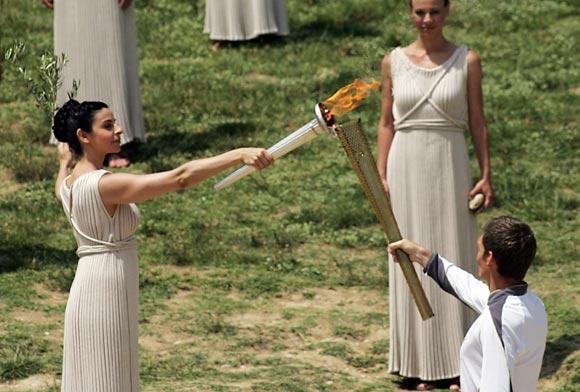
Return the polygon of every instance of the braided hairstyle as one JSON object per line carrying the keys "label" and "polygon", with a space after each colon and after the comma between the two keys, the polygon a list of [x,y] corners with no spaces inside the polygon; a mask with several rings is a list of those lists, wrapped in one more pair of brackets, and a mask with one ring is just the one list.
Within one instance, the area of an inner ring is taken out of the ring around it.
{"label": "braided hairstyle", "polygon": [[57,140],[68,144],[70,149],[77,157],[83,154],[82,148],[76,133],[79,128],[88,133],[92,132],[92,126],[96,112],[104,108],[108,107],[105,103],[96,101],[85,101],[81,103],[73,99],[69,99],[56,113],[53,120],[53,133]]}

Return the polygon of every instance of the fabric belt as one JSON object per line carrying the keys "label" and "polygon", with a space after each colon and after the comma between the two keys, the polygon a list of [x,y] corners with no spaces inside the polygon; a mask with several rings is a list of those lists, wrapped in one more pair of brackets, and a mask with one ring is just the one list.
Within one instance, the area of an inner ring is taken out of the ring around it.
{"label": "fabric belt", "polygon": [[466,128],[467,124],[464,122],[458,122],[460,121],[453,122],[449,121],[446,119],[408,119],[401,123],[395,124],[395,131],[427,130],[438,131],[446,131],[459,132],[463,133]]}
{"label": "fabric belt", "polygon": [[97,245],[83,245],[79,246],[76,252],[77,256],[81,257],[89,255],[109,253],[121,251],[132,250],[137,248],[137,244],[133,237],[120,241],[112,243],[113,242],[101,242]]}

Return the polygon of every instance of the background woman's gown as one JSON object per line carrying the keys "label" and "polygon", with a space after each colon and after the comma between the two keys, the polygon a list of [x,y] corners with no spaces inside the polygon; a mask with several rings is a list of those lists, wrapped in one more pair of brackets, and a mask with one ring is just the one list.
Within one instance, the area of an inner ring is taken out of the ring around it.
{"label": "background woman's gown", "polygon": [[289,34],[287,11],[284,0],[206,0],[206,7],[204,32],[209,33],[212,40],[236,41],[252,39],[265,34],[275,34],[284,36]]}
{"label": "background woman's gown", "polygon": [[[81,82],[76,100],[103,101],[112,109],[117,121],[124,131],[121,137],[122,145],[134,141],[145,142],[144,120],[140,95],[137,49],[136,28],[133,4],[127,10],[121,10],[117,0],[56,0],[54,7],[54,35],[55,55],[65,53],[68,59],[62,73],[62,84],[57,93],[57,106],[61,106],[68,100],[67,93],[72,87],[73,79]],[[56,139],[52,135],[51,142],[56,143]]]}
{"label": "background woman's gown", "polygon": [[62,392],[139,392],[138,335],[138,256],[133,236],[139,224],[139,213],[135,204],[120,205],[112,217],[106,211],[98,189],[98,183],[105,171],[99,170],[80,176],[69,189],[64,181],[60,189],[65,213],[71,222],[78,246],[79,261],[65,311]]}
{"label": "background woman's gown", "polygon": [[[396,131],[388,157],[387,176],[394,212],[403,236],[426,246],[471,272],[476,272],[477,232],[475,217],[468,209],[468,193],[472,184],[464,132],[467,125],[467,48],[462,46],[442,65],[433,69],[422,68],[412,63],[400,48],[395,49],[390,56],[394,100],[393,111]],[[435,313],[435,317],[427,321],[422,321],[413,301],[399,266],[389,262],[390,322],[390,348],[389,371],[408,377],[417,377],[427,381],[459,376],[459,353],[463,338],[474,317],[472,311],[451,296],[445,293],[416,266],[417,272]]]}

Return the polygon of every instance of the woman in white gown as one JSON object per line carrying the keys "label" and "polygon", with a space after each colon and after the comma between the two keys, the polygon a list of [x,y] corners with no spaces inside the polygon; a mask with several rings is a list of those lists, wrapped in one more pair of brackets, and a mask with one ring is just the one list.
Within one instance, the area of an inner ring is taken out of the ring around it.
{"label": "woman in white gown", "polygon": [[[481,192],[485,197],[485,208],[490,207],[493,197],[488,148],[488,133],[483,108],[480,59],[476,53],[464,46],[457,46],[445,39],[443,29],[449,10],[449,0],[409,0],[412,19],[418,31],[418,38],[407,47],[397,48],[385,56],[382,64],[383,84],[381,117],[378,129],[378,144],[377,165],[386,190],[390,193],[394,213],[404,237],[423,243],[454,260],[464,269],[475,273],[476,240],[477,232],[475,217],[468,209],[468,199]],[[391,262],[389,266],[390,344],[389,371],[411,379],[420,379],[414,387],[419,390],[433,389],[434,381],[457,378],[459,374],[459,351],[464,336],[474,317],[469,309],[454,298],[444,293],[417,269],[422,284],[434,310],[435,317],[427,321],[422,321],[416,309],[399,266]],[[471,133],[481,171],[481,178],[473,187],[464,133],[467,127]],[[455,379],[450,385],[457,390]]]}
{"label": "woman in white gown", "polygon": [[[274,162],[267,150],[256,148],[241,148],[213,157],[191,161],[169,171],[144,175],[121,173],[112,174],[102,169],[104,155],[120,151],[122,129],[116,122],[113,112],[104,103],[69,100],[55,115],[53,128],[55,137],[59,140],[60,166],[55,187],[56,194],[72,227],[78,246],[79,261],[65,311],[62,392],[135,392],[139,390],[138,342],[138,263],[137,246],[134,236],[139,223],[139,212],[135,204],[169,192],[187,188],[236,164],[243,162],[261,169]],[[72,161],[71,151],[77,155],[78,161],[69,176],[68,169]]]}
{"label": "woman in white gown", "polygon": [[[68,91],[72,90],[73,80],[80,81],[79,89],[76,98],[80,100],[95,99],[108,103],[115,113],[117,120],[124,131],[120,143],[125,146],[133,142],[145,143],[146,139],[143,113],[140,94],[137,49],[137,35],[134,11],[132,0],[42,0],[47,7],[54,8],[54,52],[58,57],[64,52],[68,61],[62,71],[62,83],[57,92],[57,106],[62,106],[68,99]],[[130,162],[126,150],[108,157],[108,165],[112,167],[127,166]],[[56,139],[51,136],[51,143],[57,143]]]}
{"label": "woman in white gown", "polygon": [[284,36],[289,34],[287,10],[284,0],[206,0],[206,6],[204,32],[210,34],[210,39],[217,41],[234,41],[249,40],[265,34],[272,34]]}

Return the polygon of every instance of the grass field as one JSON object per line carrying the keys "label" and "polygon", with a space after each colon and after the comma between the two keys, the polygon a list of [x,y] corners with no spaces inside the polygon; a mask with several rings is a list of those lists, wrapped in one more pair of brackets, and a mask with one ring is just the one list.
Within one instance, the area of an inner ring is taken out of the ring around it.
{"label": "grass field", "polygon": [[[232,188],[215,194],[212,179],[193,189],[168,195],[140,205],[143,218],[139,234],[141,267],[140,354],[143,391],[395,391],[397,378],[386,373],[388,346],[388,286],[384,238],[338,142],[322,136],[278,162],[273,168],[244,180]],[[307,0],[288,0],[291,34],[285,41],[265,40],[211,50],[207,36],[202,33],[204,3],[196,0],[137,0],[142,98],[149,141],[138,153],[129,171],[144,173],[171,168],[187,160],[245,145],[269,145],[313,118],[313,105],[357,77],[378,78],[381,56],[391,48],[408,43],[414,36],[403,0],[317,0],[313,6]],[[493,181],[497,195],[495,207],[477,218],[480,225],[492,216],[509,213],[531,223],[539,241],[538,256],[527,281],[543,300],[549,313],[549,334],[540,384],[542,391],[577,392],[580,379],[579,211],[580,207],[580,50],[580,9],[578,1],[482,1],[454,0],[448,36],[477,50],[483,59],[486,112],[490,126]],[[27,93],[15,70],[0,62],[0,318],[0,391],[58,391],[59,385],[64,307],[76,264],[74,236],[52,192],[57,165],[54,148],[46,145],[50,128]],[[52,15],[36,0],[0,0],[0,46],[3,52],[14,38],[25,38],[32,55],[26,60],[32,69],[43,51],[52,51]],[[377,93],[347,119],[361,118],[374,147],[380,100]]]}

